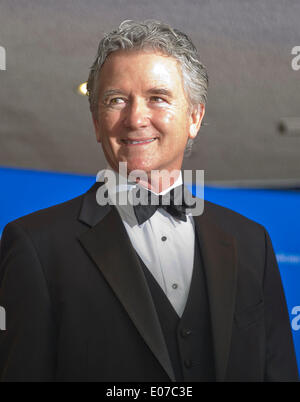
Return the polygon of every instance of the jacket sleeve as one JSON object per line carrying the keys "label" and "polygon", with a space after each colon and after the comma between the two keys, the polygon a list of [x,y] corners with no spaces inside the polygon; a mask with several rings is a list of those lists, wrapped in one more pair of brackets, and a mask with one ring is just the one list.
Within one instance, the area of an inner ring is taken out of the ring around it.
{"label": "jacket sleeve", "polygon": [[54,322],[47,282],[36,250],[29,236],[18,223],[9,223],[5,228],[1,239],[0,260],[0,303],[2,314],[5,309],[5,330],[0,330],[0,381],[50,381],[54,379],[55,359],[55,337]]}
{"label": "jacket sleeve", "polygon": [[266,248],[265,261],[264,284],[265,312],[266,338],[266,354],[265,381],[298,381],[298,371],[288,311],[284,294],[281,278],[271,240],[267,232],[265,230]]}

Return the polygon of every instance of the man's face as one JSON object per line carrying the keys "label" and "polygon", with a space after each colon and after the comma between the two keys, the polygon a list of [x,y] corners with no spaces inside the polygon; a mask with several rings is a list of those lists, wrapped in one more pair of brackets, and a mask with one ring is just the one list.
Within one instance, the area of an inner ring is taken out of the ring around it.
{"label": "man's face", "polygon": [[124,51],[120,50],[109,55],[102,67],[99,74],[99,97],[98,114],[93,117],[97,140],[101,142],[106,159],[112,168],[118,172],[119,162],[127,162],[128,173],[136,169],[141,169],[149,173],[153,170],[166,169],[170,171],[181,168],[184,151],[188,138],[195,138],[199,129],[204,112],[203,104],[189,112],[188,100],[183,87],[182,75],[178,62],[172,57],[149,51]]}

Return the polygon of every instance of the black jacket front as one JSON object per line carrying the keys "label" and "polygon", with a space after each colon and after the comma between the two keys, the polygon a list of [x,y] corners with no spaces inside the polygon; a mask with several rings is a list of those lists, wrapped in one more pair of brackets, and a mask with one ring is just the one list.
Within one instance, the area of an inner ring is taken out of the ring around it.
{"label": "black jacket front", "polygon": [[[69,201],[28,215],[8,224],[3,232],[0,259],[0,305],[6,309],[6,331],[0,331],[0,379],[4,381],[175,381],[174,374],[166,344],[150,291],[138,258],[133,248],[121,219],[113,206],[99,206],[96,201],[97,182],[87,193]],[[296,380],[298,376],[289,319],[279,272],[269,236],[262,226],[234,212],[205,201],[204,214],[194,218],[203,260],[211,319],[216,381],[273,381]]]}

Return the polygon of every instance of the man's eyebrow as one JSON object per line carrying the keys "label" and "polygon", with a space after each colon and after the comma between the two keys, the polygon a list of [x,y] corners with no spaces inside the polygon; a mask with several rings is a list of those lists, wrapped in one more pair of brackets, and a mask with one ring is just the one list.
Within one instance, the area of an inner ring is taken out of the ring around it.
{"label": "man's eyebrow", "polygon": [[117,88],[118,89],[112,89],[104,91],[104,93],[102,95],[102,99],[104,100],[110,96],[115,95],[117,95],[124,94],[122,90]]}
{"label": "man's eyebrow", "polygon": [[173,96],[173,94],[169,89],[160,87],[154,87],[150,89],[146,92],[153,94],[160,95],[165,95],[171,97]]}
{"label": "man's eyebrow", "polygon": [[[154,87],[147,90],[147,94],[163,95],[170,97],[173,97],[173,94],[169,89],[161,87]],[[121,89],[117,88],[115,89],[110,89],[103,92],[102,96],[102,100],[104,100],[113,95],[125,95],[123,91]]]}

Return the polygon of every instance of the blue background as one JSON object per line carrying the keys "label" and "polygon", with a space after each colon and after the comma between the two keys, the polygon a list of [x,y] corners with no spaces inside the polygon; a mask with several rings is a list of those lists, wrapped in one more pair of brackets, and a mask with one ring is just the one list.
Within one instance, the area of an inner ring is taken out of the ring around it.
{"label": "blue background", "polygon": [[[264,225],[268,231],[271,237],[279,266],[285,292],[296,350],[298,364],[300,368],[300,295],[299,291],[300,277],[300,190],[264,190],[219,188],[205,187],[204,194],[205,199],[230,208]],[[0,171],[1,188],[0,199],[0,236],[5,225],[10,221],[31,212],[68,200],[85,192],[96,181],[94,176],[55,173],[16,169],[2,167]]]}

